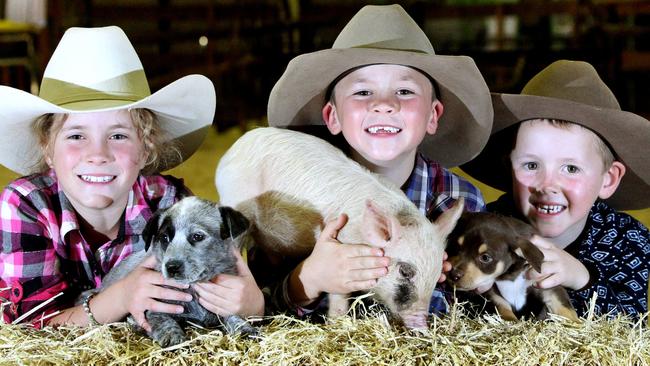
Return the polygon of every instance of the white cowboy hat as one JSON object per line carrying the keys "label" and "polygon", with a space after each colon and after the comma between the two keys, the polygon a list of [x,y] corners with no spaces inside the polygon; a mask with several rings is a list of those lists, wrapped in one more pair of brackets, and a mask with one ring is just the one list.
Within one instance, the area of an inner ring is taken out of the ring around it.
{"label": "white cowboy hat", "polygon": [[446,167],[453,167],[468,161],[477,155],[486,144],[491,131],[493,114],[490,93],[485,81],[472,58],[465,56],[436,55],[432,45],[424,32],[399,4],[381,6],[369,5],[362,8],[349,22],[340,33],[331,48],[297,56],[289,62],[286,70],[271,91],[268,104],[268,117],[270,126],[283,127],[296,127],[308,125],[324,125],[321,111],[326,102],[326,95],[331,83],[348,70],[364,65],[377,64],[395,64],[413,67],[433,78],[439,89],[438,97],[444,105],[444,112],[440,120],[438,129],[434,135],[427,135],[419,147],[422,152]]}
{"label": "white cowboy hat", "polygon": [[[183,161],[193,154],[202,142],[214,117],[216,98],[214,87],[209,79],[201,75],[186,76],[151,94],[142,65],[133,47],[124,32],[118,26],[98,28],[71,28],[66,31],[46,67],[38,96],[6,86],[0,86],[0,164],[20,174],[28,174],[40,158],[41,149],[35,135],[31,130],[32,122],[41,115],[49,113],[62,113],[66,114],[140,108],[147,108],[153,112],[170,139],[177,139]],[[174,166],[165,166],[162,171]]]}

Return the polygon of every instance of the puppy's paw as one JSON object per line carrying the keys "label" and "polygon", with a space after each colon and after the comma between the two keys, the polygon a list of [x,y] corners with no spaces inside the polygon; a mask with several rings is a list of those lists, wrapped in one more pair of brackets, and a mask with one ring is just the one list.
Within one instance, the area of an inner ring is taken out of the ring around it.
{"label": "puppy's paw", "polygon": [[260,337],[260,332],[258,328],[251,325],[247,322],[243,322],[240,326],[236,331],[244,337],[251,339]]}
{"label": "puppy's paw", "polygon": [[165,348],[179,344],[187,340],[185,333],[179,328],[166,328],[168,329],[154,330],[150,336],[163,348]]}

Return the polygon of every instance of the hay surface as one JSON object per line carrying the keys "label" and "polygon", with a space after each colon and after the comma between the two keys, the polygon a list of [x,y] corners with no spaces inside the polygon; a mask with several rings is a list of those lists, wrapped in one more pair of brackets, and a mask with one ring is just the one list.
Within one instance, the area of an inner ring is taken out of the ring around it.
{"label": "hay surface", "polygon": [[650,365],[650,331],[640,323],[633,323],[624,318],[587,320],[577,325],[557,319],[541,322],[505,322],[495,315],[471,320],[455,309],[450,316],[433,320],[429,329],[418,335],[388,324],[383,314],[375,314],[362,319],[340,318],[326,324],[314,324],[284,316],[268,317],[261,327],[262,336],[257,341],[224,335],[218,330],[189,329],[191,340],[172,348],[162,349],[151,340],[130,330],[125,323],[117,323],[90,328],[64,327],[35,330],[26,326],[0,325],[0,364],[53,365],[199,365],[208,364],[231,365],[497,365]]}

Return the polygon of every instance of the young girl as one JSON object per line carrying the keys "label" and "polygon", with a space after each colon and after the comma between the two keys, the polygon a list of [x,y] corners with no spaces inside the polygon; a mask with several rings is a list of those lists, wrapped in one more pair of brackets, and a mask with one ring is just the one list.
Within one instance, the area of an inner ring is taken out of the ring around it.
{"label": "young girl", "polygon": [[[118,321],[130,313],[140,325],[149,330],[144,317],[145,310],[174,313],[183,312],[183,307],[166,303],[160,300],[190,301],[190,295],[178,290],[186,286],[163,279],[161,274],[152,270],[156,259],[150,258],[127,277],[75,306],[75,301],[83,291],[99,287],[105,274],[127,256],[145,247],[141,235],[146,222],[157,209],[168,207],[189,192],[179,179],[154,173],[171,168],[189,157],[200,145],[213,118],[215,107],[215,92],[211,81],[200,75],[186,76],[151,95],[138,55],[121,29],[115,26],[102,28],[71,28],[65,33],[46,68],[39,97],[8,87],[0,87],[0,120],[6,133],[0,137],[0,163],[21,174],[36,173],[16,180],[7,186],[0,197],[0,209],[2,250],[0,254],[0,293],[4,322],[29,322],[37,326],[62,323],[83,325]],[[204,306],[210,310],[218,309],[215,292],[219,289],[219,280],[199,288],[199,296],[205,295]],[[239,281],[250,285],[253,278]]]}

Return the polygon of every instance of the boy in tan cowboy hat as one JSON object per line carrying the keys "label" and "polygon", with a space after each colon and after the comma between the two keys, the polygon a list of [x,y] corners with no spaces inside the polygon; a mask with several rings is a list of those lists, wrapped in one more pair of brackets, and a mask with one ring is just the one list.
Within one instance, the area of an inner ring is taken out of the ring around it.
{"label": "boy in tan cowboy hat", "polygon": [[488,205],[489,210],[519,217],[531,223],[540,235],[532,241],[543,251],[545,258],[541,273],[530,271],[528,277],[542,288],[565,285],[580,316],[587,314],[590,299],[596,294],[596,314],[627,314],[637,318],[648,310],[646,296],[650,263],[650,236],[646,227],[631,216],[615,211],[650,207],[650,167],[648,161],[650,134],[650,121],[632,113],[622,111],[615,97],[591,65],[585,62],[561,60],[553,63],[530,80],[520,94],[492,94],[495,113],[493,134],[485,150],[463,169],[481,181],[507,192],[495,202]]}
{"label": "boy in tan cowboy hat", "polygon": [[[0,253],[0,283],[3,319],[6,323],[29,322],[35,325],[68,323],[81,325],[114,322],[131,313],[140,325],[150,330],[143,317],[146,310],[175,313],[183,312],[183,307],[158,300],[190,301],[191,295],[172,289],[186,286],[165,279],[153,269],[155,258],[151,258],[124,279],[85,300],[83,306],[74,306],[75,300],[83,291],[99,287],[105,274],[129,255],[144,248],[142,232],[147,221],[157,209],[168,207],[189,192],[180,179],[156,174],[180,163],[194,153],[202,141],[213,119],[216,99],[212,81],[201,75],[185,76],[151,95],[140,60],[125,34],[119,27],[71,28],[63,36],[45,70],[39,97],[5,86],[0,86],[0,163],[19,174],[32,174],[11,182],[0,195],[0,214],[2,249]],[[216,292],[217,284],[199,293]],[[255,281],[251,279],[241,281],[256,288]],[[263,295],[260,290],[257,304],[263,306]],[[209,309],[219,305],[210,302],[203,305]]]}
{"label": "boy in tan cowboy hat", "polygon": [[[268,107],[269,125],[296,128],[325,125],[332,135],[343,134],[350,157],[399,186],[427,217],[433,220],[463,196],[467,210],[484,210],[484,203],[480,191],[468,182],[445,169],[467,161],[480,152],[487,140],[492,121],[492,108],[486,84],[472,59],[465,56],[437,56],[428,38],[400,5],[363,7],[349,22],[338,36],[332,48],[301,55],[293,59],[271,92]],[[289,275],[272,300],[279,307],[296,309],[300,314],[319,305],[323,293],[347,293],[372,287],[386,273],[390,258],[383,257],[381,249],[360,245],[346,245],[322,235],[312,254]],[[432,299],[432,312],[446,312],[446,301],[437,290]],[[338,231],[346,222],[341,217],[322,232]]]}

